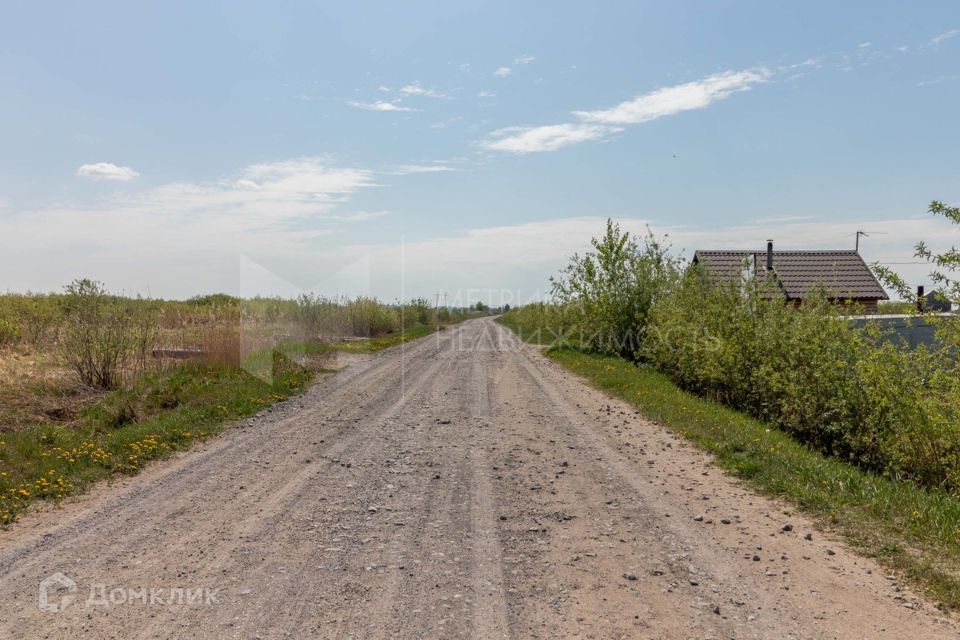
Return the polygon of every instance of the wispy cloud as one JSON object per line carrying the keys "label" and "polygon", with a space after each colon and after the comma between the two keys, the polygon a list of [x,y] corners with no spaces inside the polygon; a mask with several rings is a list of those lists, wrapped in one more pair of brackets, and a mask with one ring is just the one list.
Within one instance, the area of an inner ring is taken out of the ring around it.
{"label": "wispy cloud", "polygon": [[389,175],[401,175],[420,174],[457,171],[457,169],[446,164],[439,163],[426,164],[422,165],[418,164],[410,164],[400,165],[384,172]]}
{"label": "wispy cloud", "polygon": [[420,82],[414,82],[399,89],[399,92],[406,95],[427,97],[439,99],[449,99],[449,96],[435,90],[435,89],[423,87]]}
{"label": "wispy cloud", "polygon": [[933,45],[937,45],[960,34],[960,29],[951,29],[936,36],[931,39],[928,44]]}
{"label": "wispy cloud", "polygon": [[746,91],[755,85],[767,81],[772,73],[766,69],[757,69],[716,74],[699,80],[669,87],[665,87],[636,97],[608,109],[589,111],[574,111],[575,115],[585,121],[619,125],[637,124],[691,110],[702,109],[737,92]]}
{"label": "wispy cloud", "polygon": [[304,157],[275,162],[253,164],[240,171],[237,175],[212,182],[194,183],[173,183],[149,190],[131,200],[123,202],[123,206],[148,211],[160,210],[177,211],[179,215],[188,217],[227,216],[240,228],[254,228],[259,224],[267,224],[296,218],[329,214],[343,198],[362,188],[374,185],[373,171],[361,169],[334,167],[326,158]]}
{"label": "wispy cloud", "polygon": [[491,98],[496,96],[496,93],[490,91],[482,90],[478,92],[477,96],[481,98]]}
{"label": "wispy cloud", "polygon": [[535,56],[528,54],[524,54],[514,59],[514,64],[520,65],[524,65],[532,63],[536,60]]}
{"label": "wispy cloud", "polygon": [[349,101],[350,105],[360,109],[373,111],[386,112],[411,112],[418,111],[418,109],[402,106],[392,102],[380,101],[373,102]]}
{"label": "wispy cloud", "polygon": [[551,151],[582,142],[600,139],[619,129],[606,126],[583,123],[568,123],[564,124],[531,127],[509,127],[493,132],[488,140],[483,143],[484,147],[491,150],[522,154],[536,152]]}
{"label": "wispy cloud", "polygon": [[686,83],[658,89],[606,109],[573,112],[580,122],[528,127],[510,127],[493,132],[481,145],[490,150],[520,153],[551,151],[582,142],[601,139],[622,130],[623,126],[647,122],[691,110],[702,109],[735,93],[745,91],[770,79],[772,72],[764,68],[724,72]]}
{"label": "wispy cloud", "polygon": [[97,181],[128,181],[132,180],[140,175],[136,170],[126,166],[120,166],[106,162],[97,162],[99,163],[85,164],[80,166],[76,172],[77,176],[91,179]]}
{"label": "wispy cloud", "polygon": [[960,79],[960,74],[949,74],[945,75],[942,75],[928,80],[924,80],[917,83],[917,87],[923,87],[936,85],[945,82],[952,81]]}
{"label": "wispy cloud", "polygon": [[497,77],[504,78],[509,76],[512,74],[512,70],[510,67],[502,66],[494,71],[493,75]]}

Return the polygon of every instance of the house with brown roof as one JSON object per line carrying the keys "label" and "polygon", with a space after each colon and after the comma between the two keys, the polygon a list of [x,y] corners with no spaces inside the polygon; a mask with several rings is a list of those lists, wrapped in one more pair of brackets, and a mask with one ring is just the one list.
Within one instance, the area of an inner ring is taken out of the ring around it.
{"label": "house with brown roof", "polygon": [[825,290],[831,300],[839,304],[853,303],[862,306],[867,313],[875,313],[878,301],[890,299],[858,252],[854,250],[774,251],[772,241],[768,241],[767,252],[733,250],[697,250],[691,263],[698,264],[714,281],[740,283],[746,282],[755,277],[767,277],[772,280],[788,302],[798,304],[814,290]]}

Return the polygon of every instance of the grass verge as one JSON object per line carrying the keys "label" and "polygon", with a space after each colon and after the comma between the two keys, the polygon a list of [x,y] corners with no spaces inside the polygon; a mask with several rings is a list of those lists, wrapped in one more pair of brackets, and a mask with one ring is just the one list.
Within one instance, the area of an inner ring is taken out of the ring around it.
{"label": "grass verge", "polygon": [[62,498],[86,490],[92,483],[120,474],[135,475],[150,461],[163,458],[223,431],[230,423],[303,391],[321,370],[299,365],[285,355],[318,354],[335,350],[356,353],[371,353],[432,334],[438,326],[415,324],[395,333],[373,339],[337,343],[285,345],[278,350],[253,353],[246,358],[242,366],[184,364],[172,369],[143,375],[131,388],[111,392],[85,408],[76,425],[40,424],[0,435],[0,526],[15,522],[30,505],[44,500],[59,508]]}
{"label": "grass verge", "polygon": [[290,362],[281,356],[272,382],[268,383],[239,368],[224,366],[182,365],[172,370],[145,375],[131,388],[112,392],[87,408],[77,426],[39,425],[0,435],[0,525],[14,522],[33,502],[49,501],[58,506],[63,498],[86,489],[94,482],[120,474],[134,475],[152,460],[165,457],[219,433],[229,422],[252,415],[265,407],[302,391],[314,377],[314,372]]}
{"label": "grass verge", "polygon": [[788,435],[740,413],[683,391],[664,375],[648,367],[637,366],[621,358],[591,354],[568,348],[547,349],[547,356],[581,376],[596,387],[637,407],[646,417],[664,425],[714,455],[717,464],[762,493],[786,500],[813,517],[821,526],[843,536],[859,553],[876,558],[886,567],[902,575],[944,607],[960,609],[960,499],[940,492],[923,490],[911,483],[865,473],[853,466],[819,454],[791,439]]}

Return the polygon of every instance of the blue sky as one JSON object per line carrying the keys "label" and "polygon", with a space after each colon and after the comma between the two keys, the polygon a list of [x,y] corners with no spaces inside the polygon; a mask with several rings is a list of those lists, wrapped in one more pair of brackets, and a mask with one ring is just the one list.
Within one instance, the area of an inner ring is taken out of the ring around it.
{"label": "blue sky", "polygon": [[[178,297],[213,291],[290,295],[306,289],[329,294],[371,293],[387,299],[448,292],[511,291],[519,300],[536,294],[560,265],[612,216],[629,229],[668,233],[687,254],[698,247],[758,247],[771,236],[780,248],[847,247],[858,227],[877,232],[862,242],[866,259],[908,263],[913,241],[956,242],[956,232],[924,214],[930,199],[959,202],[960,7],[954,2],[676,2],[538,3],[77,2],[57,4],[9,3],[0,32],[0,290],[55,290],[76,276],[96,277],[115,289]],[[909,277],[924,281],[918,265],[902,265]]]}

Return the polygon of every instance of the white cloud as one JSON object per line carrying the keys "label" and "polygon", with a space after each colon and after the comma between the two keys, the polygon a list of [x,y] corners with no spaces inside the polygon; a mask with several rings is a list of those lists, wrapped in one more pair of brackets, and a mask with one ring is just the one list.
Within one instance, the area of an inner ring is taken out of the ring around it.
{"label": "white cloud", "polygon": [[377,87],[378,90],[382,92],[388,93],[392,90],[387,86],[383,85],[381,85]]}
{"label": "white cloud", "polygon": [[420,82],[414,82],[399,89],[399,92],[407,95],[411,95],[429,97],[439,99],[448,99],[450,97],[433,89],[423,87]]}
{"label": "white cloud", "polygon": [[457,171],[457,169],[448,165],[439,163],[421,165],[413,164],[399,165],[391,170],[384,172],[390,175],[402,175],[419,174]]}
{"label": "white cloud", "polygon": [[960,29],[951,29],[936,36],[932,38],[929,42],[930,45],[937,45],[960,34]]}
{"label": "white cloud", "polygon": [[623,126],[642,123],[691,110],[702,109],[737,92],[746,91],[755,85],[766,81],[772,76],[772,72],[763,68],[750,70],[723,72],[695,81],[659,89],[638,96],[608,109],[572,112],[581,122],[541,126],[519,127],[509,127],[494,132],[480,145],[491,150],[521,153],[550,151],[581,142],[602,139],[611,134],[621,131]]}
{"label": "white cloud", "polygon": [[512,70],[510,67],[502,66],[495,70],[493,74],[494,76],[504,78],[512,74]]}
{"label": "white cloud", "polygon": [[349,104],[354,107],[366,110],[384,112],[408,112],[419,111],[416,109],[402,106],[391,102],[381,101],[377,101],[372,103],[356,101],[349,101]]}
{"label": "white cloud", "polygon": [[209,182],[183,182],[166,184],[129,197],[119,197],[104,207],[106,214],[124,211],[128,214],[139,213],[149,216],[161,215],[186,226],[215,227],[227,234],[254,233],[267,228],[279,228],[303,220],[321,220],[330,215],[357,190],[375,185],[373,171],[332,166],[328,159],[307,157],[251,165],[232,176]]}
{"label": "white cloud", "polygon": [[917,83],[917,87],[923,87],[936,85],[944,82],[956,80],[960,79],[960,74],[945,74],[928,80],[924,80]]}
{"label": "white cloud", "polygon": [[482,90],[477,93],[478,97],[483,98],[491,98],[496,96],[496,94],[497,93],[484,90]]}
{"label": "white cloud", "polygon": [[528,54],[524,54],[514,59],[514,64],[520,65],[524,65],[529,64],[535,61],[537,59],[532,55]]}
{"label": "white cloud", "polygon": [[510,127],[493,132],[482,144],[487,149],[521,154],[534,152],[551,151],[567,146],[590,140],[597,140],[613,132],[614,128],[602,125],[578,123],[563,124],[532,127]]}
{"label": "white cloud", "polygon": [[872,42],[863,42],[858,45],[858,48],[868,48],[872,46]]}
{"label": "white cloud", "polygon": [[575,115],[585,121],[620,125],[641,123],[676,114],[685,111],[705,108],[715,101],[721,100],[736,92],[749,90],[753,85],[767,81],[771,76],[771,71],[762,69],[720,73],[695,81],[669,87],[665,87],[639,96],[608,109],[589,111],[574,111]]}
{"label": "white cloud", "polygon": [[104,180],[115,181],[129,181],[141,175],[131,167],[121,166],[106,162],[97,162],[99,163],[85,164],[80,166],[76,171],[76,175],[98,181]]}

